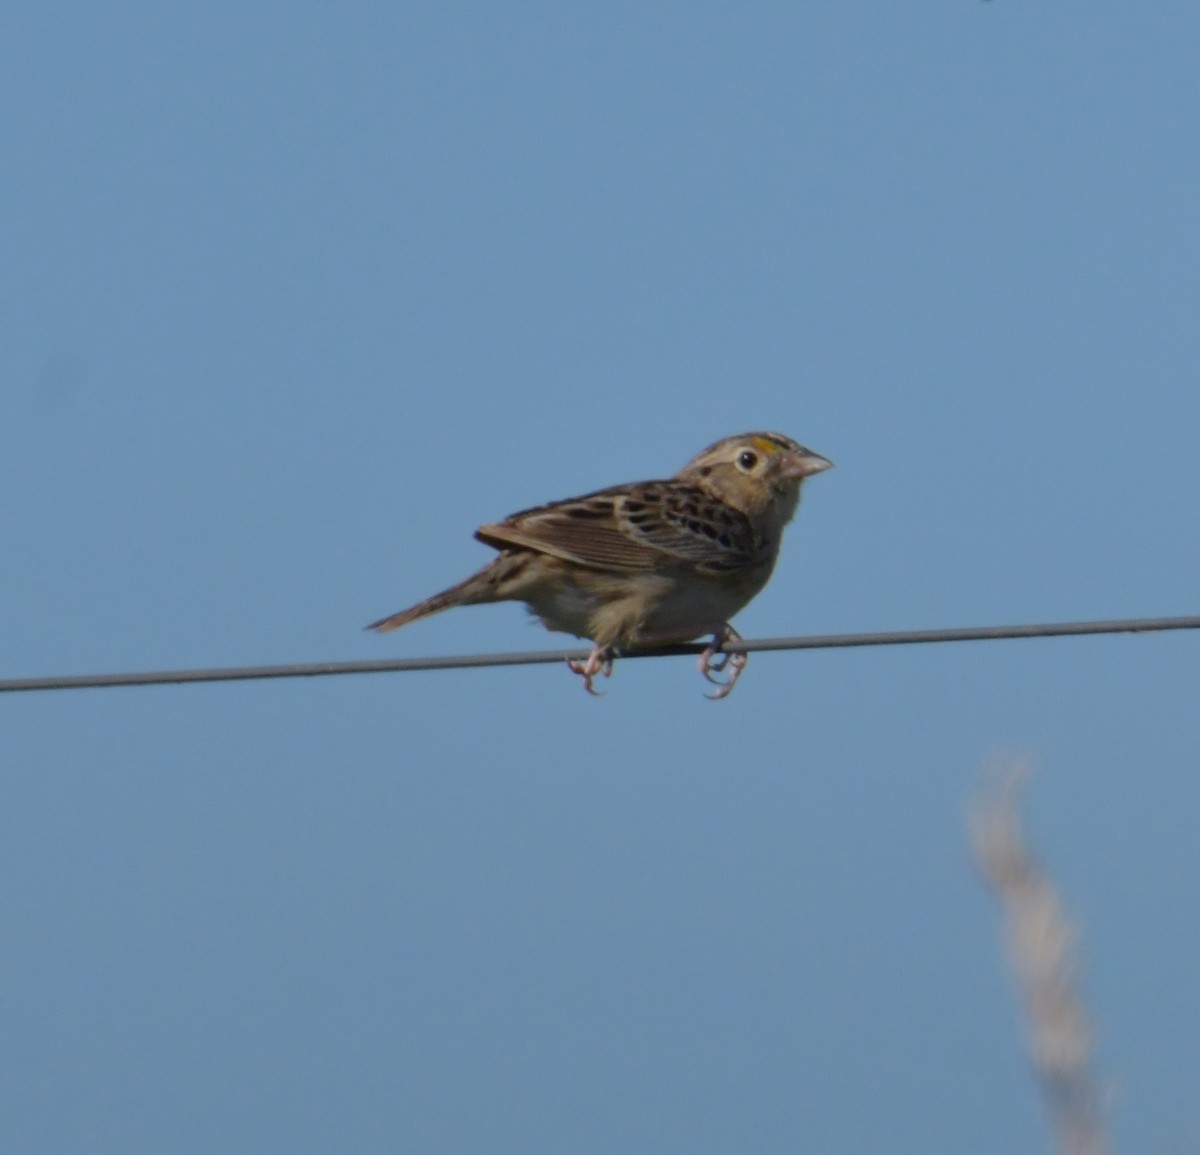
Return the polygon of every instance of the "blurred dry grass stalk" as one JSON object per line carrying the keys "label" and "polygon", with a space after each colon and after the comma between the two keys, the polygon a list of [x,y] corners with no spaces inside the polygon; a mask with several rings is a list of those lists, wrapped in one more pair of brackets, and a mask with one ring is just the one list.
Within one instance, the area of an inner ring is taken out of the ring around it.
{"label": "blurred dry grass stalk", "polygon": [[1101,1095],[1090,1067],[1093,1034],[1078,988],[1080,968],[1075,947],[1076,933],[1049,878],[1036,863],[1022,839],[1020,820],[1020,796],[1031,770],[1026,761],[1012,761],[985,766],[985,788],[970,817],[976,857],[1004,912],[1007,953],[1028,1017],[1030,1058],[1046,1100],[1060,1150],[1067,1155],[1101,1155],[1109,1149]]}

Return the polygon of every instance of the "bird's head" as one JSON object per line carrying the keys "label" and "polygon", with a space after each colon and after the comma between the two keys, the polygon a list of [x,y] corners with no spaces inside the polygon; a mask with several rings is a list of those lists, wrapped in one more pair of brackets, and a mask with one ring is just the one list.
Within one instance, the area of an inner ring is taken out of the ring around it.
{"label": "bird's head", "polygon": [[801,485],[805,478],[832,467],[833,463],[780,433],[753,432],[723,439],[703,450],[676,474],[677,479],[693,482],[723,501],[752,517],[768,514],[781,525],[791,520],[798,504]]}

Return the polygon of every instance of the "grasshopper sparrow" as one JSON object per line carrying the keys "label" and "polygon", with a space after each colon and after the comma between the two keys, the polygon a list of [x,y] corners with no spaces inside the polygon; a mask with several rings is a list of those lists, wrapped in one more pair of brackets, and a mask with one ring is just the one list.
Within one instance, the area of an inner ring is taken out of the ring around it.
{"label": "grasshopper sparrow", "polygon": [[[746,663],[745,653],[722,653],[723,643],[740,637],[727,622],[766,586],[779,553],[782,531],[796,511],[804,478],[832,467],[832,462],[778,433],[754,432],[724,439],[701,452],[671,479],[623,485],[525,510],[476,531],[475,538],[500,552],[487,566],[462,582],[410,608],[367,626],[382,633],[456,606],[512,600],[524,602],[545,627],[593,641],[590,657],[569,663],[592,694],[595,675],[610,676],[615,654],[637,647],[684,642],[711,633],[712,641],[700,656],[700,672],[718,687],[712,698],[728,695]],[[728,669],[724,681],[714,676]]]}

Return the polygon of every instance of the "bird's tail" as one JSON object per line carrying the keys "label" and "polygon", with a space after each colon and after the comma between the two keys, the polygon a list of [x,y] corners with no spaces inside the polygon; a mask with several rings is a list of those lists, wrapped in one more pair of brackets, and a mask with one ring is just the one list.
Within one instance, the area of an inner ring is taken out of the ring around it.
{"label": "bird's tail", "polygon": [[382,633],[405,626],[412,622],[458,606],[478,604],[502,600],[503,595],[498,592],[498,586],[506,567],[502,564],[508,560],[503,556],[495,559],[486,567],[459,583],[409,608],[369,624],[364,628]]}

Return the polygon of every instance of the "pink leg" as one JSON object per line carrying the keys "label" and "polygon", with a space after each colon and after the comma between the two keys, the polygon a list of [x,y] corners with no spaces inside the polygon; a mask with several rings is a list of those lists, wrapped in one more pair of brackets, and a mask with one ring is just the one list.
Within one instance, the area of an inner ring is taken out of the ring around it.
{"label": "pink leg", "polygon": [[606,678],[611,676],[613,665],[613,655],[611,649],[594,646],[586,660],[568,659],[567,663],[572,672],[582,677],[585,690],[594,696],[603,696],[602,692],[595,689],[593,685],[593,679],[598,674]]}
{"label": "pink leg", "polygon": [[[725,643],[732,640],[740,640],[740,636],[727,622],[714,631],[712,640],[699,656],[698,665],[701,673],[709,681],[718,687],[717,692],[705,696],[713,700],[721,700],[729,695],[747,663],[748,655],[743,652],[732,653],[724,652],[722,648]],[[728,677],[723,681],[713,675],[723,672],[728,667]]]}

